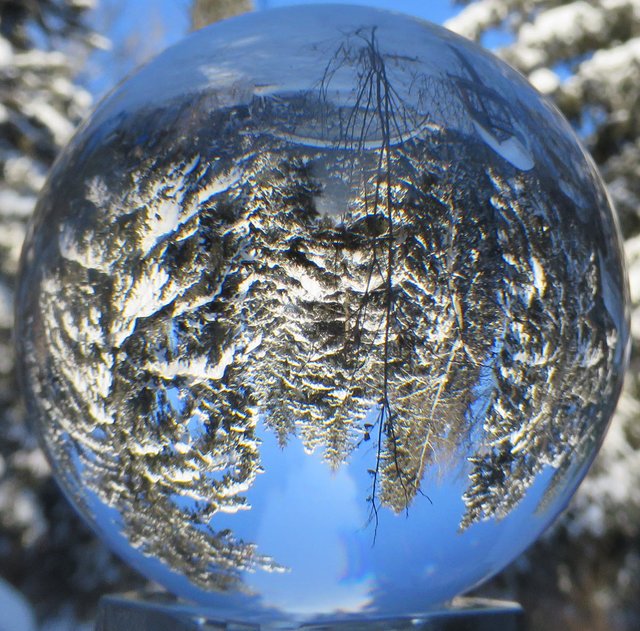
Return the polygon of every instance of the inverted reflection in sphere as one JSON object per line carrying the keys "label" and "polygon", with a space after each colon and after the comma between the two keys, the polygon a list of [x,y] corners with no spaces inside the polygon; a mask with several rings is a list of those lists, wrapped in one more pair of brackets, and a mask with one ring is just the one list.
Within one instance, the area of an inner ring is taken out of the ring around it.
{"label": "inverted reflection in sphere", "polygon": [[244,16],[194,34],[150,63],[103,101],[60,158],[43,193],[25,250],[18,302],[19,349],[30,408],[61,483],[80,512],[127,561],[171,590],[235,619],[312,618],[325,614],[397,615],[421,612],[496,572],[532,542],[564,506],[597,450],[619,393],[628,339],[626,289],[618,232],[601,182],[564,120],[521,77],[479,48],[435,26],[394,14],[353,7],[314,6]]}

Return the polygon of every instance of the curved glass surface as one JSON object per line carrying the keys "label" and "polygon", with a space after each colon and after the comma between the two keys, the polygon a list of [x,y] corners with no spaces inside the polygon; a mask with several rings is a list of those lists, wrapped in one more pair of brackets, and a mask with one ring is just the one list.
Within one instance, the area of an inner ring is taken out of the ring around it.
{"label": "curved glass surface", "polygon": [[523,78],[486,52],[439,27],[393,13],[355,7],[305,6],[243,16],[197,32],[150,63],[104,99],[57,162],[41,198],[23,255],[17,310],[19,352],[28,403],[60,482],[79,511],[124,559],[168,589],[232,619],[262,620],[419,614],[498,571],[536,538],[565,505],[598,449],[620,390],[628,342],[627,288],[617,227],[602,182],[565,121]]}

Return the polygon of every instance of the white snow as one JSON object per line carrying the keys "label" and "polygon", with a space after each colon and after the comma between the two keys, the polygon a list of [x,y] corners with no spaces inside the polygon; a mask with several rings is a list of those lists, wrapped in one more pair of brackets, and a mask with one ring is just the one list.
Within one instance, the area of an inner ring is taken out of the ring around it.
{"label": "white snow", "polygon": [[3,37],[0,37],[0,68],[7,67],[11,65],[13,61],[13,49],[9,41]]}
{"label": "white snow", "polygon": [[286,265],[286,271],[289,276],[296,279],[300,284],[300,289],[297,289],[292,292],[293,295],[299,295],[302,299],[309,300],[322,300],[328,292],[328,289],[325,287],[303,267],[299,265]]}
{"label": "white snow", "polygon": [[95,176],[86,184],[86,193],[85,193],[87,200],[92,202],[99,208],[105,206],[105,202],[109,199],[109,192],[105,179],[99,176]]}
{"label": "white snow", "polygon": [[177,483],[185,483],[190,482],[196,480],[200,478],[200,472],[197,468],[195,469],[174,469],[167,472],[164,477],[166,481]]}
{"label": "white snow", "polygon": [[183,455],[188,453],[191,449],[191,447],[189,444],[182,442],[176,442],[173,446],[176,452],[177,452]]}
{"label": "white snow", "polygon": [[488,27],[497,25],[505,19],[509,11],[508,3],[503,0],[478,0],[468,5],[454,17],[445,22],[445,27],[461,35],[470,39],[477,39]]}
{"label": "white snow", "polygon": [[[145,442],[144,444],[140,443],[136,443],[132,441],[129,447],[130,450],[133,455],[140,456],[156,455],[161,453],[164,448],[162,444],[156,443]],[[155,480],[159,479],[159,477]]]}
{"label": "white snow", "polygon": [[640,305],[640,234],[626,240],[624,245],[625,253],[630,281],[630,295],[633,305]]}
{"label": "white snow", "polygon": [[[3,179],[5,184],[16,187],[19,191],[27,183],[35,190],[40,189],[44,184],[46,177],[46,171],[42,165],[27,156],[21,155],[12,155],[6,157],[3,169]],[[16,214],[15,210],[12,210],[12,214]]]}
{"label": "white snow", "polygon": [[603,49],[596,51],[592,57],[580,65],[577,77],[570,79],[569,83],[576,81],[598,81],[617,88],[626,80],[632,79],[637,76],[637,69],[640,62],[640,37],[630,39],[624,43],[609,49]]}
{"label": "white snow", "polygon": [[530,260],[534,277],[534,285],[539,296],[543,295],[546,289],[547,284],[546,280],[546,276],[544,270],[542,266],[537,258],[532,256]]}
{"label": "white snow", "polygon": [[487,145],[518,169],[525,171],[531,170],[535,165],[532,154],[524,144],[515,135],[510,137],[503,141],[499,140],[494,136],[474,119],[473,124],[474,128]]}
{"label": "white snow", "polygon": [[65,144],[71,136],[74,130],[74,125],[51,104],[43,100],[37,98],[24,103],[22,108],[25,115],[35,118],[39,122],[50,130],[57,145],[61,145]]}
{"label": "white snow", "polygon": [[24,471],[38,479],[43,479],[49,477],[51,473],[51,469],[43,451],[39,448],[27,450],[18,450],[12,457],[12,463],[15,468]]}
{"label": "white snow", "polygon": [[12,329],[14,319],[13,316],[13,292],[0,280],[0,328],[7,329]]}
{"label": "white snow", "polygon": [[596,35],[604,29],[606,17],[603,10],[583,0],[579,0],[571,3],[542,11],[532,23],[525,23],[519,31],[519,46],[539,48],[545,42],[552,40],[562,40],[566,46],[572,46],[586,34]]}
{"label": "white snow", "polygon": [[226,368],[233,362],[235,351],[235,347],[231,346],[225,348],[219,360],[216,364],[210,364],[207,356],[203,355],[198,357],[182,358],[167,362],[159,361],[146,363],[144,368],[168,381],[180,377],[186,377],[191,379],[196,382],[201,382],[211,380],[220,380],[224,375]]}
{"label": "white snow", "polygon": [[155,202],[147,208],[147,215],[145,219],[145,225],[146,231],[141,235],[140,247],[143,253],[149,253],[153,248],[163,237],[174,232],[180,223],[181,203],[174,198],[166,198]]}
{"label": "white snow", "polygon": [[574,501],[574,517],[568,525],[571,533],[576,536],[585,531],[598,537],[618,519],[626,520],[624,507],[640,505],[640,451],[634,449],[627,439],[624,428],[640,416],[640,403],[629,390],[625,389],[619,402],[616,414],[608,432],[597,461],[595,475],[588,476],[582,484]]}
{"label": "white snow", "polygon": [[[158,105],[177,98],[188,98],[201,90],[210,89],[210,106],[231,106],[249,102],[253,97],[274,98],[279,94],[306,90],[322,81],[324,66],[317,59],[328,58],[337,51],[336,33],[354,34],[364,26],[376,27],[376,35],[386,50],[409,58],[418,57],[423,69],[436,75],[443,75],[453,60],[453,53],[444,53],[440,43],[426,35],[431,27],[446,39],[456,37],[443,29],[427,26],[422,21],[408,17],[356,6],[344,6],[338,11],[326,5],[297,6],[245,15],[242,20],[228,20],[194,33],[160,55],[132,77],[97,110],[93,123],[98,125],[121,112],[134,111],[150,102]],[[352,102],[355,69],[346,65],[335,69],[329,90],[332,100],[348,99]],[[400,98],[415,100],[413,74],[407,70],[405,78],[394,86]],[[286,58],[287,64],[283,73],[283,62]]]}
{"label": "white snow", "polygon": [[[221,504],[217,510],[222,513],[229,514],[235,514],[242,511],[246,511],[251,509],[250,505],[233,503],[234,504]],[[245,491],[243,489],[239,489],[236,491],[234,491],[234,495]],[[240,486],[239,484],[235,486]],[[249,486],[248,484],[244,486]]]}
{"label": "white snow", "polygon": [[24,52],[16,53],[13,60],[14,65],[18,68],[25,71],[34,68],[41,70],[67,70],[69,66],[69,59],[65,54],[59,51],[46,51],[39,49],[32,49]]}
{"label": "white snow", "polygon": [[206,202],[212,197],[230,188],[239,181],[243,174],[240,169],[235,168],[225,173],[220,174],[209,183],[198,190],[198,201],[200,205]]}
{"label": "white snow", "polygon": [[70,5],[79,10],[87,10],[91,9],[95,7],[95,0],[70,0],[69,3]]}
{"label": "white snow", "polygon": [[78,241],[75,227],[63,223],[60,227],[60,233],[58,239],[58,245],[61,256],[70,261],[74,261],[86,269],[94,269],[109,273],[111,269],[111,262],[104,256],[104,252],[99,241],[91,238],[91,236],[84,242]]}
{"label": "white snow", "polygon": [[27,217],[31,215],[36,203],[36,199],[35,195],[24,195],[12,190],[0,190],[0,209],[5,209],[16,217]]}
{"label": "white snow", "polygon": [[170,278],[166,270],[157,263],[152,265],[150,270],[146,273],[139,276],[136,280],[130,291],[126,296],[122,307],[121,316],[124,321],[134,320],[142,317],[146,317],[156,312],[164,303],[162,297],[162,293],[165,285],[169,282]]}
{"label": "white snow", "polygon": [[263,336],[262,331],[252,338],[245,348],[243,352],[243,356],[246,357],[248,356],[255,350],[260,346],[263,340]]}
{"label": "white snow", "polygon": [[553,94],[559,87],[561,82],[559,76],[553,71],[547,68],[539,68],[530,74],[528,78],[532,85],[541,93],[547,95]]}

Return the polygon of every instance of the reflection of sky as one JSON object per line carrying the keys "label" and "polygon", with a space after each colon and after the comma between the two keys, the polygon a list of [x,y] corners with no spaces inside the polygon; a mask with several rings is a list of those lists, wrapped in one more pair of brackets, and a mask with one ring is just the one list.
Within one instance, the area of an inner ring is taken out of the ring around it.
{"label": "reflection of sky", "polygon": [[[189,0],[125,0],[102,0],[91,14],[90,24],[97,32],[105,35],[112,43],[110,50],[93,52],[89,67],[83,75],[84,83],[94,96],[101,96],[140,63],[180,40],[189,31]],[[348,4],[356,4],[389,9],[412,15],[441,24],[459,11],[460,7],[454,5],[453,0],[349,0]],[[323,0],[254,0],[257,9],[275,8],[295,4],[320,4]],[[503,45],[509,41],[503,32],[491,31],[482,43],[490,48]],[[130,51],[132,39],[136,42],[134,50]]]}
{"label": "reflection of sky", "polygon": [[[218,618],[269,618],[275,611],[301,616],[349,613],[367,615],[418,614],[498,571],[521,552],[545,528],[559,509],[565,506],[588,464],[569,472],[570,482],[544,513],[535,513],[554,472],[549,466],[539,476],[521,504],[505,520],[477,523],[461,534],[457,528],[465,508],[461,499],[468,480],[463,470],[427,471],[422,487],[428,498],[418,495],[407,512],[398,515],[380,506],[376,541],[367,501],[372,482],[368,471],[375,463],[374,440],[361,446],[348,464],[333,472],[323,460],[320,450],[307,455],[296,437],[281,451],[273,435],[261,425],[261,463],[264,470],[247,494],[252,509],[231,515],[220,513],[211,522],[215,530],[230,529],[236,537],[257,545],[257,553],[274,556],[275,561],[288,567],[290,572],[270,574],[261,570],[243,574],[244,583],[257,595],[205,594],[159,561],[131,547],[122,532],[123,520],[118,511],[101,503],[89,487],[84,489],[83,502],[92,515],[91,519],[116,553],[150,577],[154,577],[174,592],[208,605]],[[80,476],[83,468],[77,456],[72,458]],[[184,499],[173,497],[178,505]]]}
{"label": "reflection of sky", "polygon": [[552,469],[542,473],[520,506],[506,520],[477,523],[462,534],[457,531],[464,510],[462,495],[467,483],[466,475],[454,471],[443,477],[435,470],[428,472],[422,487],[428,498],[418,495],[407,512],[397,515],[385,507],[380,507],[377,536],[374,544],[374,523],[369,521],[370,506],[366,500],[370,492],[371,478],[367,470],[374,467],[375,453],[370,445],[357,451],[348,465],[335,472],[323,461],[320,449],[308,456],[296,438],[282,451],[272,434],[263,430],[261,452],[264,471],[247,494],[252,510],[234,515],[218,515],[211,521],[215,529],[231,528],[237,536],[257,544],[259,553],[273,556],[277,562],[290,567],[286,574],[245,574],[246,584],[263,595],[265,605],[301,614],[326,611],[389,615],[410,612],[418,613],[452,596],[488,575],[496,572],[524,549],[547,523],[549,514],[537,517],[534,513],[552,474]]}
{"label": "reflection of sky", "polygon": [[82,78],[85,86],[96,97],[101,96],[137,66],[166,47],[175,43],[187,33],[189,25],[189,0],[101,0],[95,10],[91,11],[89,17],[90,26],[109,40],[112,45],[106,50],[97,50],[91,56]]}
{"label": "reflection of sky", "polygon": [[291,573],[275,577],[262,573],[247,578],[250,586],[265,594],[265,600],[270,604],[299,613],[314,612],[320,609],[345,609],[359,611],[366,603],[373,582],[367,572],[358,570],[367,551],[362,549],[365,543],[361,531],[366,522],[367,507],[358,495],[359,490],[349,470],[345,467],[333,473],[323,461],[319,451],[307,456],[297,440],[292,441],[291,447],[281,451],[272,435],[265,435],[262,448],[263,466],[268,473],[258,479],[251,497],[255,514],[261,514],[256,524],[256,541],[261,549],[289,568]]}
{"label": "reflection of sky", "polygon": [[[84,83],[94,96],[101,96],[124,76],[132,71],[136,66],[184,37],[189,29],[189,0],[125,0],[102,0],[96,10],[91,12],[91,26],[98,32],[105,35],[112,43],[110,50],[93,52],[89,67],[83,75]],[[350,0],[349,4],[357,4],[395,10],[440,23],[458,11],[451,0]],[[254,0],[257,8],[274,8],[294,4],[321,4],[321,0],[312,2],[301,0]]]}
{"label": "reflection of sky", "polygon": [[[385,9],[389,9],[430,20],[436,23],[441,23],[456,13],[458,9],[454,7],[450,0],[347,0],[343,4],[361,5]],[[276,8],[294,4],[316,4],[321,3],[321,0],[255,0],[256,7],[260,9]]]}
{"label": "reflection of sky", "polygon": [[[462,7],[454,5],[454,0],[345,0],[345,4],[361,5],[391,10],[408,14],[439,24],[443,23],[458,13]],[[506,45],[512,41],[511,36],[497,29],[490,29],[483,38],[482,44],[486,47],[491,49]],[[276,8],[296,4],[315,4],[322,3],[322,0],[254,0],[255,6],[259,9],[265,9]]]}

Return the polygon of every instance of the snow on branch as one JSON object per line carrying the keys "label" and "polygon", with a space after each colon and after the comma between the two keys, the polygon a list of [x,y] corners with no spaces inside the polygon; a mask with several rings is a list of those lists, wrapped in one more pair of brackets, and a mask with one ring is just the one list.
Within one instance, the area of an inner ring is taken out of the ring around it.
{"label": "snow on branch", "polygon": [[574,75],[565,81],[558,96],[558,100],[565,111],[577,111],[584,108],[584,103],[597,104],[607,113],[609,125],[621,126],[629,130],[640,131],[640,124],[635,114],[637,106],[637,87],[640,83],[640,36],[612,48],[599,50],[590,58],[580,64]]}
{"label": "snow on branch", "polygon": [[478,40],[485,30],[500,25],[507,17],[511,9],[512,2],[508,1],[494,0],[480,0],[469,5],[454,17],[445,23],[446,28],[472,40]]}
{"label": "snow on branch", "polygon": [[505,59],[525,72],[531,72],[537,68],[548,67],[560,62],[571,63],[597,49],[624,38],[624,34],[636,24],[640,28],[640,10],[639,3],[632,0],[601,0],[597,2],[587,2],[583,0],[576,1],[540,12],[532,22],[523,24],[518,33],[517,42],[502,52]]}

